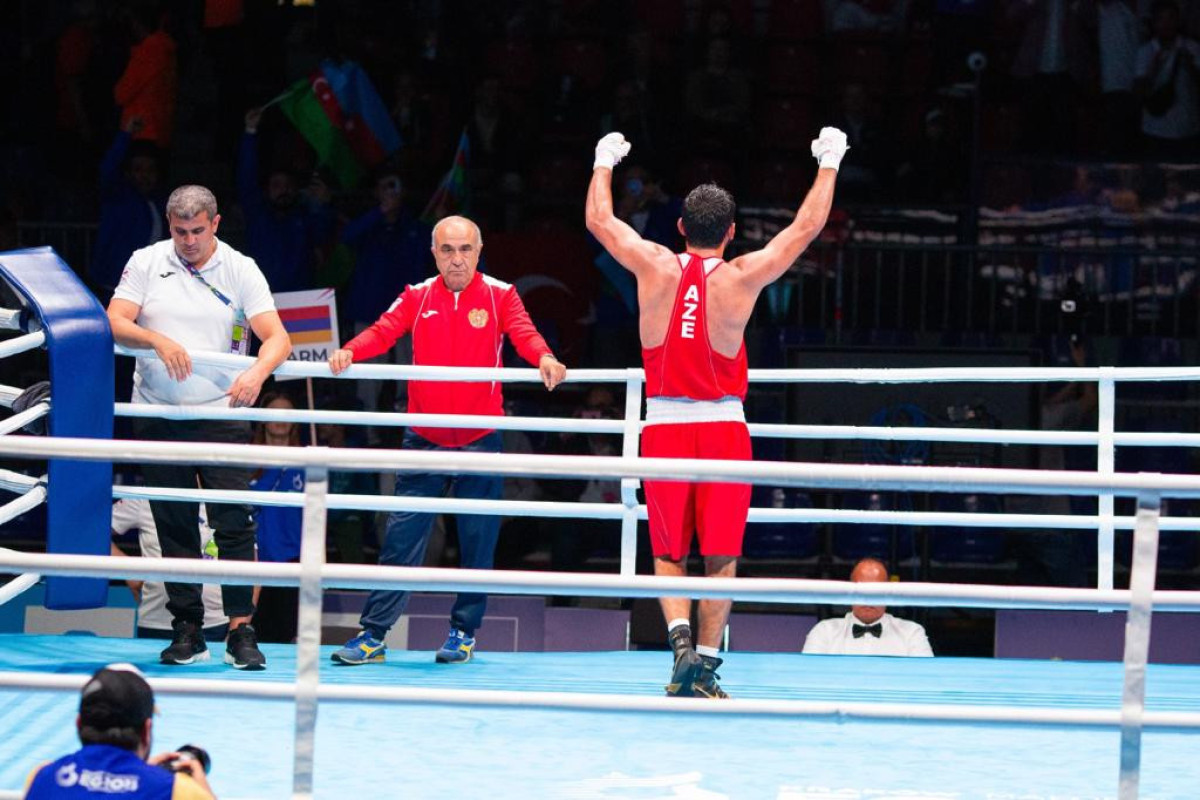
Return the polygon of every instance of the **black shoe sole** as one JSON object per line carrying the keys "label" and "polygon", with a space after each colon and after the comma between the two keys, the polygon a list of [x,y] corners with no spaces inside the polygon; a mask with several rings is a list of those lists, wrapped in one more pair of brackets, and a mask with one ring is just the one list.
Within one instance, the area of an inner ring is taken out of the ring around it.
{"label": "black shoe sole", "polygon": [[187,659],[170,658],[160,655],[160,663],[167,665],[185,666],[200,662],[208,662],[211,658],[209,650],[205,650],[195,654]]}

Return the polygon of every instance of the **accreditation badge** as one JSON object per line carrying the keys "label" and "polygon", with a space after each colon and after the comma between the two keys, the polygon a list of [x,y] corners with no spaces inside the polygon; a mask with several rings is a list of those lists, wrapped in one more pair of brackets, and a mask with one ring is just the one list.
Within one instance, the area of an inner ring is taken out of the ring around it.
{"label": "accreditation badge", "polygon": [[471,310],[468,315],[468,319],[471,326],[478,329],[486,326],[490,317],[485,309],[477,308]]}

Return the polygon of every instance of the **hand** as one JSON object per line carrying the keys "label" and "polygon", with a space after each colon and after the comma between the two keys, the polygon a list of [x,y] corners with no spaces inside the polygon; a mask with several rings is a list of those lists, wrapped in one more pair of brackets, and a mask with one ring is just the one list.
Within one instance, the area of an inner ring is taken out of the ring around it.
{"label": "hand", "polygon": [[144,127],[144,122],[141,116],[133,115],[124,124],[122,130],[132,136],[136,136]]}
{"label": "hand", "polygon": [[181,382],[187,379],[192,373],[192,365],[188,353],[181,345],[165,336],[160,336],[154,346],[154,350],[167,369],[168,375],[173,379]]}
{"label": "hand", "polygon": [[246,112],[244,120],[245,126],[245,132],[251,134],[256,134],[259,125],[264,111],[260,108],[252,108]]}
{"label": "hand", "polygon": [[144,582],[140,580],[128,580],[126,582],[136,602],[140,602],[141,594]]}
{"label": "hand", "polygon": [[173,764],[172,771],[186,773],[211,797],[215,797],[209,784],[202,764],[195,759],[187,757],[176,751],[170,751],[151,756],[147,760],[147,764],[154,766],[165,766],[178,760],[178,764]]}
{"label": "hand", "polygon": [[265,376],[260,376],[259,370],[252,366],[237,377],[226,393],[230,397],[229,407],[252,407],[258,399]]}
{"label": "hand", "polygon": [[630,152],[631,144],[625,140],[624,136],[618,132],[612,132],[601,138],[596,145],[594,168],[604,167],[611,170]]}
{"label": "hand", "polygon": [[846,134],[837,128],[825,127],[821,129],[819,137],[812,141],[811,150],[813,156],[818,160],[820,168],[831,168],[835,170],[839,168],[842,159],[849,148]]}
{"label": "hand", "polygon": [[553,391],[566,377],[566,367],[550,354],[547,354],[542,356],[539,362],[539,370],[544,384],[549,391]]}
{"label": "hand", "polygon": [[353,363],[353,352],[347,349],[337,349],[329,358],[328,363],[332,374],[339,375]]}

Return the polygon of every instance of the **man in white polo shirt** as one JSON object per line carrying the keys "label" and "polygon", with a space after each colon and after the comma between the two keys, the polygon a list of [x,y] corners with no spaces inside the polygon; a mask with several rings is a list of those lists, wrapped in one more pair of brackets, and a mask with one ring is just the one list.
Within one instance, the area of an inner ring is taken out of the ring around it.
{"label": "man in white polo shirt", "polygon": [[[205,187],[190,185],[177,188],[168,199],[166,214],[171,238],[133,252],[109,305],[108,314],[116,341],[124,346],[154,350],[158,358],[137,358],[133,384],[133,403],[226,407],[254,406],[265,380],[290,354],[290,341],[275,308],[268,284],[254,261],[215,238],[220,220],[214,195]],[[202,633],[204,613],[200,584],[166,583],[174,632],[172,644],[160,653],[163,664],[189,664],[210,658]],[[230,629],[224,659],[237,669],[263,669],[266,663],[250,621],[253,611],[252,586],[224,585],[221,594]],[[246,443],[251,439],[249,422],[216,420],[173,420],[149,418],[134,420],[134,434],[141,439],[193,442]],[[202,558],[196,503],[165,501],[150,503],[165,558]],[[141,467],[148,486],[193,488],[198,480],[203,489],[247,490],[252,472],[241,468],[150,463]],[[252,561],[255,557],[255,528],[249,504],[207,503],[208,517],[222,559]],[[256,360],[244,371],[193,364],[188,352],[212,351],[248,354],[250,330],[262,341]]]}
{"label": "man in white polo shirt", "polygon": [[[843,617],[824,620],[813,627],[805,641],[802,652],[806,654],[869,655],[931,657],[933,653],[923,626],[915,622],[897,618],[887,613],[885,606],[868,606],[856,605]],[[879,560],[867,558],[858,562],[851,574],[851,582],[887,582],[889,578],[886,567]]]}

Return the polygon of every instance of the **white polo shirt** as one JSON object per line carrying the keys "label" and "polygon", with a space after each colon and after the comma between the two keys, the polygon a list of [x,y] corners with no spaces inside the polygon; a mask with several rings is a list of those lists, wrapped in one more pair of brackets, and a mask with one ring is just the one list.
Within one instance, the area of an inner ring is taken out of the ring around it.
{"label": "white polo shirt", "polygon": [[878,621],[881,627],[881,634],[878,638],[868,632],[856,639],[853,635],[852,625],[862,624],[854,615],[852,611],[843,617],[823,620],[811,629],[804,644],[802,652],[806,654],[869,655],[931,657],[933,653],[923,627],[918,623],[897,618],[888,613],[883,614]]}
{"label": "white polo shirt", "polygon": [[[267,281],[254,261],[219,240],[214,254],[199,271],[203,278],[231,301],[232,307],[225,304],[200,280],[188,271],[175,250],[173,241],[169,239],[134,251],[112,296],[140,305],[137,325],[172,338],[190,353],[198,351],[230,352],[235,311],[240,308],[248,321],[258,314],[276,310]],[[227,390],[240,371],[193,364],[193,373],[184,382],[174,381],[158,358],[138,358],[133,381],[132,403],[223,406],[228,404]]]}
{"label": "white polo shirt", "polygon": [[[157,558],[162,556],[158,535],[149,502],[144,499],[120,499],[113,504],[111,528],[115,534],[123,534],[131,530],[137,530],[141,556],[149,558]],[[168,631],[172,629],[172,617],[166,607],[168,599],[165,583],[148,581],[143,584],[138,610],[137,625],[143,628]],[[205,609],[203,623],[205,628],[228,624],[228,619],[224,614],[221,586],[217,584],[205,584],[202,588],[202,598]],[[212,529],[207,525],[205,505],[200,503],[198,523],[202,555],[204,559],[212,559],[216,551]]]}

